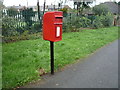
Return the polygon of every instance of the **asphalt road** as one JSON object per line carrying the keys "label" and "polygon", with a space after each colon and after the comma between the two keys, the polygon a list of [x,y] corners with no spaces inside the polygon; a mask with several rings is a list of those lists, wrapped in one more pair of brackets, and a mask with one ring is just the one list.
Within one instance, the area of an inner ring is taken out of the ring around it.
{"label": "asphalt road", "polygon": [[89,56],[80,62],[77,63],[69,66],[62,71],[56,72],[55,75],[46,75],[41,78],[43,78],[42,80],[35,83],[34,83],[24,86],[25,89],[25,87],[34,88],[118,88],[118,40],[114,41],[114,42],[103,47],[98,50],[93,54]]}

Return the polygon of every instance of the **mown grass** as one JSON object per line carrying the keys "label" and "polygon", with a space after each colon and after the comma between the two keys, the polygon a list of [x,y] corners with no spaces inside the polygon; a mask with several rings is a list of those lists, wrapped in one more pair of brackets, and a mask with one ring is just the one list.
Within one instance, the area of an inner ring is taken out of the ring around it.
{"label": "mown grass", "polygon": [[[39,70],[43,68],[45,72],[50,72],[50,66],[49,41],[45,41],[41,39],[36,39],[38,40],[28,40],[12,43],[7,44],[3,44],[3,65],[2,63],[3,74],[2,78],[3,82],[3,88],[11,88],[22,85],[33,80],[37,80],[40,79],[40,74]],[[117,39],[118,37],[118,27],[111,27],[109,28],[104,28],[92,30],[83,30],[80,32],[76,32],[64,33],[63,36],[63,40],[59,42],[55,42],[55,70],[57,70],[62,67],[68,64],[72,63],[81,58],[85,57],[91,53],[92,53],[97,49],[112,41]]]}

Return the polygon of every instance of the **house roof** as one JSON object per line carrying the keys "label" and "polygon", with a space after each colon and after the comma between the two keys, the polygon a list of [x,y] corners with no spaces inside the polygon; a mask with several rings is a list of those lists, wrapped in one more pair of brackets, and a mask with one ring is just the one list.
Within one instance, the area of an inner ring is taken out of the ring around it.
{"label": "house roof", "polygon": [[71,7],[67,5],[65,5],[64,8],[71,9]]}
{"label": "house roof", "polygon": [[106,2],[101,4],[106,5],[113,14],[120,14],[120,5],[117,4],[113,2]]}

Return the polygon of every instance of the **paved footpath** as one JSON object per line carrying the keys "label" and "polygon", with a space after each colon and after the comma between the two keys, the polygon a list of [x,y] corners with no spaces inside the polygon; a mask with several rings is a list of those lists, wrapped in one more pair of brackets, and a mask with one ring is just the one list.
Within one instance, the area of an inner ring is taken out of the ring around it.
{"label": "paved footpath", "polygon": [[55,73],[55,75],[47,75],[43,76],[43,80],[37,82],[33,84],[30,84],[23,87],[36,88],[118,88],[118,39],[110,44],[107,44],[109,45],[103,47],[98,50],[93,54],[83,60],[82,61],[67,67],[65,70],[58,72]]}

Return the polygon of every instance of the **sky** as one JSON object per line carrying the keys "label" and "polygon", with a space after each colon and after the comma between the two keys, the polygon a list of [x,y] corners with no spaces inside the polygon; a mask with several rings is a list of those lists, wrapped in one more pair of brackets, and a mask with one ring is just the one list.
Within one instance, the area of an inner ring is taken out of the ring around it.
{"label": "sky", "polygon": [[[35,6],[38,0],[0,0],[1,1],[3,1],[3,4],[6,6],[14,6],[12,5],[18,6],[19,4],[23,6],[27,6],[27,2],[28,2],[28,6]],[[50,5],[53,4],[57,5],[59,1],[60,3],[60,0],[59,0],[46,0],[46,5]],[[120,1],[120,0],[95,0],[97,1],[93,4],[98,5],[100,3],[108,1],[118,1],[116,2]],[[67,5],[68,5],[72,7],[73,7],[73,1],[67,0],[66,6]],[[45,0],[39,0],[40,5],[43,5],[44,1]],[[64,1],[66,0],[62,0]],[[64,4],[64,3],[63,2],[63,4]]]}

